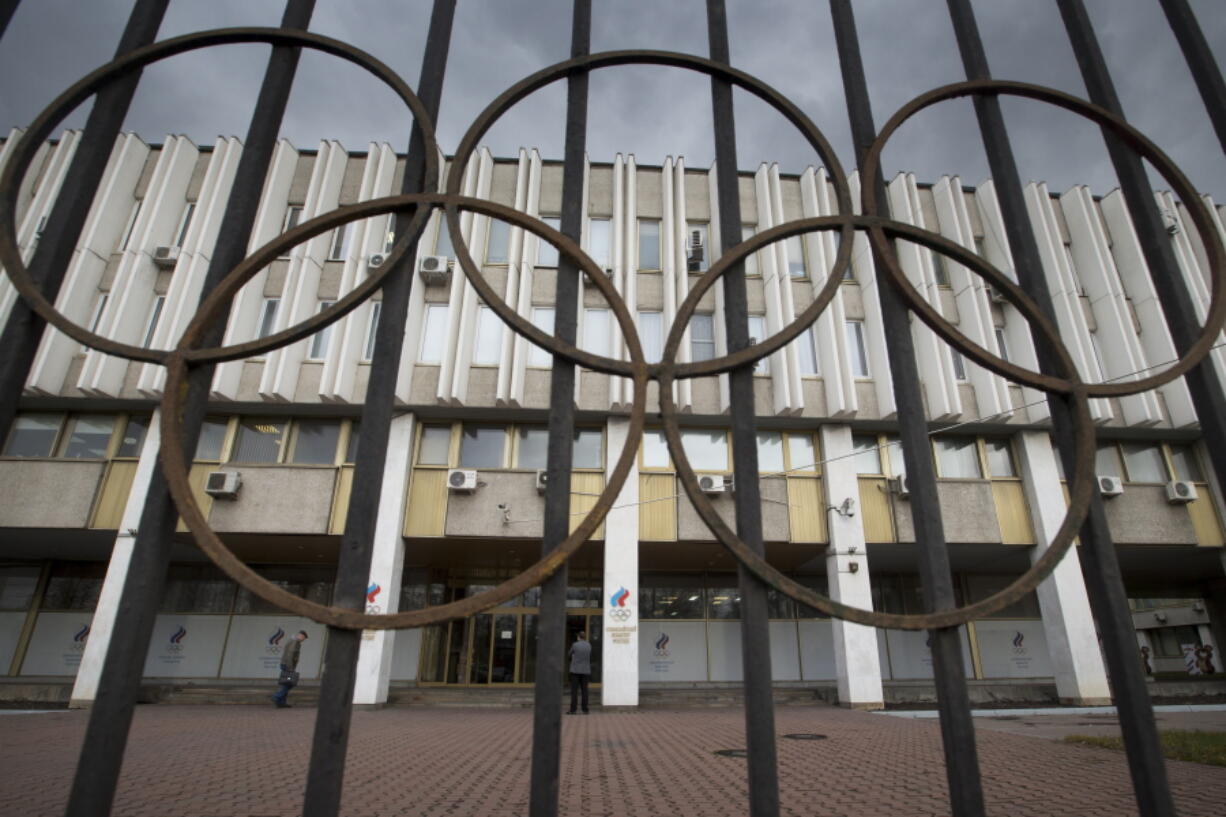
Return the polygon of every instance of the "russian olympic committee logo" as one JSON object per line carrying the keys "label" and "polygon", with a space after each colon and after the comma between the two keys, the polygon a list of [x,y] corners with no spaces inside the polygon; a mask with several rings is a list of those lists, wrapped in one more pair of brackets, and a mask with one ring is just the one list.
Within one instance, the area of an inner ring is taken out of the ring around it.
{"label": "russian olympic committee logo", "polygon": [[278,627],[272,635],[267,640],[266,652],[270,654],[279,654],[281,649],[280,644],[286,634],[282,628]]}
{"label": "russian olympic committee logo", "polygon": [[366,590],[366,602],[367,600],[366,611],[367,614],[379,614],[383,611],[380,605],[376,603],[376,597],[381,593],[382,589],[380,585],[376,583],[371,583]]}
{"label": "russian olympic committee logo", "polygon": [[669,636],[665,633],[661,632],[654,644],[654,655],[658,657],[668,657],[670,653],[667,648],[670,641]]}
{"label": "russian olympic committee logo", "polygon": [[183,648],[182,642],[188,631],[181,624],[176,631],[170,636],[167,648],[167,652],[176,653],[181,652]]}
{"label": "russian olympic committee logo", "polygon": [[88,624],[82,624],[80,629],[74,634],[70,648],[75,651],[83,651],[92,627]]}
{"label": "russian olympic committee logo", "polygon": [[1017,631],[1015,636],[1012,640],[1013,648],[1013,652],[1018,655],[1024,655],[1027,651],[1023,645],[1024,643],[1024,636],[1021,630]]}
{"label": "russian olympic committee logo", "polygon": [[623,586],[610,597],[610,604],[609,617],[616,621],[625,622],[629,620],[633,614],[631,609],[626,605],[630,595],[628,590]]}

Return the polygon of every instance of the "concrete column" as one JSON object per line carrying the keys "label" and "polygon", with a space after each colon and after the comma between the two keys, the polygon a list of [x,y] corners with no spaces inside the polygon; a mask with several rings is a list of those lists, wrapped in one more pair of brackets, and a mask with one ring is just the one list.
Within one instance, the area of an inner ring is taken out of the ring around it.
{"label": "concrete column", "polygon": [[[866,609],[872,609],[871,589],[862,519],[859,506],[859,487],[854,458],[849,456],[853,451],[851,430],[848,426],[825,425],[821,427],[821,453],[826,462],[823,468],[822,478],[827,506],[841,506],[848,497],[854,501],[854,515],[847,515],[834,511],[827,511],[829,541],[826,562],[829,596],[838,602]],[[875,628],[836,619],[832,620],[834,653],[840,706],[856,709],[880,709],[884,706],[879,652]]]}
{"label": "concrete column", "polygon": [[[1079,561],[1071,550],[1053,572],[1036,590],[1060,702],[1077,705],[1098,705],[1110,703],[1110,693]],[[1037,544],[1030,552],[1032,563],[1041,556],[1063,521],[1066,509],[1055,452],[1047,432],[1020,432],[1017,438],[1023,482]]]}
{"label": "concrete column", "polygon": [[[375,528],[367,597],[367,613],[397,613],[401,590],[404,554],[403,526],[408,487],[411,471],[415,416],[409,412],[393,418],[390,429],[384,474]],[[360,707],[379,707],[387,702],[390,673],[397,632],[387,630],[363,631],[357,665],[354,704]]]}
{"label": "concrete column", "polygon": [[139,524],[160,447],[160,412],[155,411],[148,430],[114,544],[103,585],[91,623],[91,627],[70,697],[69,708],[88,708],[95,700],[103,664],[112,637],[118,605],[124,586]]}
{"label": "concrete column", "polygon": [[[603,588],[602,688],[601,693],[602,706],[637,706],[639,702],[639,640],[638,579],[639,481],[637,465],[632,470],[605,521]],[[613,469],[624,445],[629,427],[629,419],[612,417],[608,422],[606,434],[606,477]]]}

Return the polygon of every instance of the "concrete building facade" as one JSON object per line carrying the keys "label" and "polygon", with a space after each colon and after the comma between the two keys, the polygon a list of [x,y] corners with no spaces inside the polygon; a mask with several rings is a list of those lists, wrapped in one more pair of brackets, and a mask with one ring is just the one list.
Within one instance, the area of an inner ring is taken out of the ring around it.
{"label": "concrete building facade", "polygon": [[[963,604],[1003,589],[1041,553],[1062,520],[1067,494],[1043,398],[965,360],[921,324],[884,326],[877,300],[878,275],[862,235],[837,297],[803,337],[756,366],[764,535],[771,564],[840,602],[892,612],[921,612],[914,539],[884,333],[914,333],[953,571]],[[467,597],[496,584],[537,560],[542,526],[550,357],[502,324],[458,271],[420,275],[426,256],[454,260],[454,243],[436,212],[418,250],[397,395],[403,411],[392,425],[367,598],[370,612],[393,612]],[[22,413],[0,451],[0,668],[11,681],[73,679],[72,701],[91,702],[157,449],[156,407],[165,379],[160,367],[109,357],[48,329],[26,387]],[[262,357],[219,365],[191,478],[211,524],[231,548],[268,579],[316,601],[329,601],[379,309],[378,296],[314,337]],[[641,689],[740,683],[741,649],[736,566],[682,495],[662,433],[649,423],[634,469],[605,523],[571,561],[567,631],[591,633],[604,706],[636,706]],[[1186,647],[1216,666],[1226,615],[1222,488],[1215,483],[1187,389],[1181,380],[1144,394],[1092,403],[1099,441],[1096,470],[1137,617],[1139,655],[1156,674],[1184,672]],[[118,140],[56,306],[72,319],[118,341],[160,348],[171,347],[194,313],[242,145],[230,138],[204,149],[176,135],[155,146],[129,134]],[[1119,191],[1099,197],[1079,186],[1058,194],[1035,182],[1025,192],[1062,335],[1086,380],[1132,379],[1177,357]],[[658,359],[675,311],[720,244],[713,172],[671,157],[655,167],[622,156],[587,168],[583,244],[631,308],[648,359]],[[239,590],[181,535],[145,668],[148,679],[272,679],[284,639],[304,627],[303,678],[317,675],[327,632]],[[984,700],[1025,686],[1072,703],[1110,698],[1078,559],[1070,555],[1030,599],[962,628],[967,677]],[[538,596],[536,590],[486,613],[426,629],[364,634],[355,702],[378,706],[402,685],[527,685],[534,682]],[[782,596],[771,598],[771,672],[777,683],[833,688],[841,704],[874,709],[932,677],[924,632],[881,631],[829,619]],[[388,219],[361,220],[299,246],[258,274],[233,300],[226,342],[265,336],[309,317],[355,288],[392,246]],[[252,248],[307,218],[398,190],[404,159],[383,143],[355,153],[330,140],[309,151],[281,142],[268,173]],[[1030,369],[1036,366],[1032,336],[1020,314],[968,270],[916,246],[899,246],[902,267],[921,293],[978,345]],[[893,217],[939,232],[1011,273],[1009,251],[990,179],[970,189],[954,176],[923,184],[904,172],[887,184]],[[522,316],[551,331],[558,252],[506,223],[466,213],[461,230],[488,281]],[[762,340],[793,320],[825,283],[836,251],[832,234],[813,234],[770,245],[747,263],[751,336]],[[630,382],[583,370],[574,396],[579,410],[571,488],[574,525],[594,503],[627,436]],[[720,513],[732,519],[726,376],[679,382],[686,451]],[[562,168],[525,149],[502,160],[483,150],[465,171],[464,190],[558,224]],[[795,218],[831,214],[834,197],[824,169],[789,175],[766,163],[740,178],[743,237]],[[78,140],[72,131],[44,148],[22,191],[21,248],[31,254]],[[1177,202],[1159,193],[1183,276],[1203,313],[1208,304],[1204,250]],[[625,359],[625,342],[602,295],[582,286],[579,345],[592,352]],[[679,352],[686,361],[725,353],[721,292],[705,295]],[[211,473],[239,473],[242,484],[230,498],[205,492]],[[17,296],[0,280],[0,320]],[[1208,361],[1226,378],[1226,349],[1216,348]]]}

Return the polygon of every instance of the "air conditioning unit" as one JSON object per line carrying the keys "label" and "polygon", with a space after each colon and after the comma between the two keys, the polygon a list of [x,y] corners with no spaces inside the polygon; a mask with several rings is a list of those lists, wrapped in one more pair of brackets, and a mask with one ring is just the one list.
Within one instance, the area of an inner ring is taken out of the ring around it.
{"label": "air conditioning unit", "polygon": [[1174,214],[1166,210],[1162,210],[1162,219],[1166,230],[1169,235],[1176,235],[1179,231],[1179,224],[1178,220]]}
{"label": "air conditioning unit", "polygon": [[700,488],[704,493],[711,494],[717,494],[727,492],[727,487],[724,477],[720,475],[715,475],[707,474],[698,476],[698,483]]}
{"label": "air conditioning unit", "polygon": [[543,470],[537,470],[536,473],[535,483],[537,492],[542,494],[545,493],[547,485],[547,471]]}
{"label": "air conditioning unit", "polygon": [[893,492],[901,498],[905,498],[909,497],[909,484],[906,475],[901,475],[891,479]]}
{"label": "air conditioning unit", "polygon": [[1190,482],[1178,480],[1172,480],[1166,484],[1166,494],[1168,503],[1175,504],[1185,504],[1196,500],[1198,495],[1195,485]]}
{"label": "air conditioning unit", "polygon": [[1003,291],[991,285],[987,285],[988,293],[991,301],[997,303],[1002,303],[1000,304],[1008,303],[1008,300]]}
{"label": "air conditioning unit", "polygon": [[450,280],[450,267],[448,258],[444,256],[425,256],[420,259],[418,268],[420,276],[424,284],[428,286],[435,285],[446,285]]}
{"label": "air conditioning unit", "polygon": [[450,469],[447,478],[448,489],[453,492],[459,492],[470,493],[476,490],[477,486],[477,478],[478,474],[476,470],[454,469]]}
{"label": "air conditioning unit", "polygon": [[216,498],[235,498],[242,484],[241,473],[232,471],[213,471],[208,474],[205,485],[205,492],[209,495]]}
{"label": "air conditioning unit", "polygon": [[373,269],[381,267],[386,262],[388,255],[380,252],[371,254],[368,258],[368,268]]}
{"label": "air conditioning unit", "polygon": [[1100,495],[1106,498],[1118,496],[1123,493],[1123,484],[1119,477],[1107,475],[1098,475],[1096,477],[1098,484]]}
{"label": "air conditioning unit", "polygon": [[155,248],[153,255],[153,262],[159,267],[165,269],[173,268],[179,259],[180,252],[180,248],[176,246],[159,246]]}

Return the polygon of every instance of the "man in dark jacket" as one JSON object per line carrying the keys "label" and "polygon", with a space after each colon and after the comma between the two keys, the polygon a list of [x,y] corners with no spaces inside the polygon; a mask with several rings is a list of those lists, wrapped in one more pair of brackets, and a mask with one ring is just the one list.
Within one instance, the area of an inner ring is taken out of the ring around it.
{"label": "man in dark jacket", "polygon": [[[290,690],[296,684],[297,678],[296,668],[300,658],[301,643],[309,637],[305,631],[300,630],[286,646],[280,662],[281,679],[277,693],[272,696],[273,703],[279,708],[287,708],[291,706],[286,699]],[[287,673],[294,673],[288,678]]]}
{"label": "man in dark jacket", "polygon": [[589,714],[589,685],[591,673],[591,644],[586,640],[585,633],[581,632],[577,634],[577,639],[571,646],[568,653],[570,660],[570,679],[571,695],[570,708],[567,714],[575,714],[580,690],[582,694],[582,714]]}

